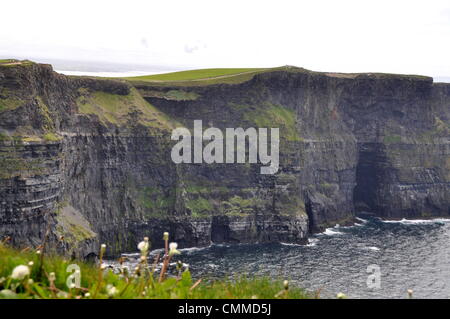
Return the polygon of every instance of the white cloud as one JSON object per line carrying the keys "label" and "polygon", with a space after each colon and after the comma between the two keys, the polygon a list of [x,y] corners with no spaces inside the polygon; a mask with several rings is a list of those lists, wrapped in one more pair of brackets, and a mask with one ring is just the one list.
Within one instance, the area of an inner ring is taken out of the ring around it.
{"label": "white cloud", "polygon": [[299,1],[189,1],[180,0],[162,1],[30,1],[17,0],[2,4],[2,18],[0,22],[0,56],[44,57],[89,60],[105,60],[113,62],[192,67],[243,67],[276,66],[288,64],[306,67],[313,70],[355,72],[373,71],[450,76],[450,4],[447,0],[427,1],[335,1],[331,0]]}

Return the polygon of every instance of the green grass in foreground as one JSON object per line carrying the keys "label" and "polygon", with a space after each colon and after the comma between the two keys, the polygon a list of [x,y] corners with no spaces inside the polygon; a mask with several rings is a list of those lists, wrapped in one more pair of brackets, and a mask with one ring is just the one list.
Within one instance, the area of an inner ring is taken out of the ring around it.
{"label": "green grass in foreground", "polygon": [[[31,249],[20,251],[8,247],[0,241],[0,298],[13,299],[105,299],[109,298],[130,299],[160,299],[177,298],[203,299],[218,298],[222,299],[245,298],[275,298],[304,299],[313,297],[301,289],[287,286],[287,282],[276,281],[263,277],[250,279],[244,277],[211,281],[201,280],[193,281],[189,271],[180,266],[174,273],[178,275],[160,277],[160,273],[152,272],[154,265],[147,264],[147,258],[142,258],[141,264],[134,270],[127,271],[124,267],[120,274],[116,274],[97,265],[66,259],[60,256],[48,256],[37,250]],[[163,260],[163,267],[161,272],[165,274],[164,265],[169,269],[170,253]],[[69,266],[75,264],[79,266],[79,272],[68,272]],[[80,279],[79,285],[68,287],[67,282],[73,285],[78,274]],[[147,257],[146,253],[142,255]]]}

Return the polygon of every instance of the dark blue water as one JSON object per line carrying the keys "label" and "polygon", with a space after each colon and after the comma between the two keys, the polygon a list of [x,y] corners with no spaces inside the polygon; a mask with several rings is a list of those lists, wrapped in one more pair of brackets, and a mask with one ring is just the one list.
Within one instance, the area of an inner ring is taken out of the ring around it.
{"label": "dark blue water", "polygon": [[[217,278],[236,274],[265,275],[276,278],[290,279],[292,285],[297,285],[312,291],[321,290],[321,297],[335,297],[338,292],[343,292],[351,298],[406,298],[408,289],[413,289],[415,298],[450,298],[450,221],[443,220],[387,222],[374,218],[369,218],[352,227],[336,227],[328,230],[324,233],[313,236],[307,246],[283,244],[259,244],[215,245],[205,248],[183,249],[179,259],[188,264],[194,277],[208,277]],[[377,265],[380,270],[380,287],[368,287],[367,282],[369,274],[366,268],[371,265]]]}

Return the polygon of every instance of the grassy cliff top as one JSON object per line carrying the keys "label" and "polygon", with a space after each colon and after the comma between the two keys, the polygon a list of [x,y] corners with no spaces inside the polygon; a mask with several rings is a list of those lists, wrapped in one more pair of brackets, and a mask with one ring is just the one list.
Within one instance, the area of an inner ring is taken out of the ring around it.
{"label": "grassy cliff top", "polygon": [[34,64],[34,62],[27,60],[8,59],[0,59],[0,66],[12,66],[27,65]]}
{"label": "grassy cliff top", "polygon": [[191,70],[144,76],[128,77],[122,79],[124,79],[132,82],[164,85],[166,84],[184,86],[191,86],[206,85],[224,83],[241,83],[250,80],[255,74],[273,70],[270,68],[213,68],[211,69],[205,69]]}
{"label": "grassy cliff top", "polygon": [[283,66],[271,68],[226,68],[204,69],[192,70],[142,76],[120,78],[138,85],[165,86],[202,86],[216,84],[236,84],[245,82],[250,80],[257,74],[281,71],[298,73],[303,72],[330,77],[351,79],[362,78],[387,79],[400,79],[423,80],[432,81],[432,78],[426,76],[416,75],[391,74],[387,73],[344,73],[322,72],[311,71],[303,68],[292,66]]}
{"label": "grassy cliff top", "polygon": [[280,66],[282,67],[266,68],[221,68],[205,69],[191,70],[144,76],[130,77],[120,78],[129,81],[136,85],[165,86],[203,86],[215,84],[239,84],[250,80],[257,74],[274,72],[278,71],[297,72],[312,72],[302,68],[291,66]]}
{"label": "grassy cliff top", "polygon": [[[151,86],[203,86],[217,84],[239,84],[250,80],[257,74],[281,71],[293,73],[307,73],[337,78],[350,79],[372,78],[375,79],[394,79],[419,80],[432,81],[432,77],[417,75],[409,75],[371,72],[357,73],[319,72],[313,71],[298,67],[286,65],[286,66],[267,68],[214,68],[190,70],[141,76],[130,77],[108,78],[112,80],[124,80],[130,82],[134,85]],[[35,63],[29,60],[5,59],[0,59],[0,67],[21,66],[33,65]],[[101,78],[103,77],[79,76],[85,78]]]}
{"label": "grassy cliff top", "polygon": [[132,77],[128,78],[133,80],[152,81],[175,81],[198,80],[205,80],[220,77],[236,76],[245,73],[253,73],[263,71],[268,69],[262,68],[215,68],[211,69],[202,69],[174,72],[162,74],[158,74],[143,76]]}

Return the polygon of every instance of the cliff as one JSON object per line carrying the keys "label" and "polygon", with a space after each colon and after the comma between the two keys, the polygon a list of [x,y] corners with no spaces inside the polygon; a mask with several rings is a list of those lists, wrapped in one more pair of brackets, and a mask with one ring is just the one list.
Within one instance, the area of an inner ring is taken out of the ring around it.
{"label": "cliff", "polygon": [[[31,63],[0,66],[0,237],[10,236],[16,246],[39,245],[46,231],[50,230],[49,242],[57,251],[82,256],[96,253],[99,243],[109,244],[112,253],[134,250],[143,236],[148,236],[157,244],[163,231],[170,231],[181,246],[206,245],[212,242],[253,242],[276,241],[304,243],[310,232],[320,231],[329,226],[352,223],[356,211],[365,210],[386,218],[425,218],[450,215],[450,84],[434,83],[429,77],[380,74],[351,74],[319,73],[292,67],[276,68],[228,83],[151,82],[63,76],[53,72],[51,66]],[[203,119],[204,126],[225,127],[280,127],[280,169],[276,175],[260,175],[259,164],[174,164],[170,158],[172,129],[181,126],[192,128],[194,120]]]}

